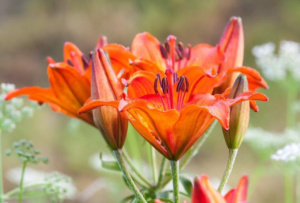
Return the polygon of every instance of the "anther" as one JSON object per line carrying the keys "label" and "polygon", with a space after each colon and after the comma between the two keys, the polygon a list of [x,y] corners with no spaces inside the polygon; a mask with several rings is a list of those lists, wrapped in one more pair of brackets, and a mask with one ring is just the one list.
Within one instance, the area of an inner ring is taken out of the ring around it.
{"label": "anther", "polygon": [[82,59],[85,71],[88,67],[89,65],[89,59],[84,55],[82,55]]}
{"label": "anther", "polygon": [[188,92],[189,90],[189,82],[187,77],[185,75],[185,80],[186,86],[185,91]]}
{"label": "anther", "polygon": [[177,74],[176,71],[173,75],[173,83],[175,84],[179,79]]}
{"label": "anther", "polygon": [[179,42],[177,48],[178,46],[178,52],[180,52],[180,54],[182,57],[181,58],[185,57],[184,56],[184,48],[183,43]]}
{"label": "anther", "polygon": [[157,74],[157,77],[160,84],[160,87],[162,87],[162,81],[160,75],[161,74]]}
{"label": "anther", "polygon": [[189,59],[190,59],[191,55],[191,46],[189,43],[188,46],[186,53],[186,58]]}
{"label": "anther", "polygon": [[158,94],[159,93],[157,89],[158,79],[157,77],[154,82],[154,88],[155,94]]}
{"label": "anther", "polygon": [[70,66],[74,67],[74,64],[70,61],[72,60],[68,59],[67,62]]}
{"label": "anther", "polygon": [[176,91],[179,92],[181,89],[181,87],[184,81],[184,78],[185,77],[181,76],[177,85]]}
{"label": "anther", "polygon": [[177,46],[176,48],[175,48],[177,53],[178,59],[178,60],[182,60],[184,56],[181,51]]}
{"label": "anther", "polygon": [[170,54],[170,46],[168,42],[165,42],[165,48],[168,54],[169,52]]}
{"label": "anther", "polygon": [[162,89],[164,94],[167,94],[168,92],[168,83],[167,78],[163,78],[162,81]]}
{"label": "anther", "polygon": [[168,57],[167,51],[166,50],[164,46],[165,45],[160,44],[160,48],[161,54],[164,59],[167,59]]}

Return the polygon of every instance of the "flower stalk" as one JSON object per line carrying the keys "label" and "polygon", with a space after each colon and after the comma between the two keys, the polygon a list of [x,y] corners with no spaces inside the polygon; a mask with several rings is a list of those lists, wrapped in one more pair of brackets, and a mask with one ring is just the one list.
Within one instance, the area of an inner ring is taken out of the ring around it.
{"label": "flower stalk", "polygon": [[20,184],[19,188],[20,188],[19,192],[18,203],[22,203],[23,190],[23,186],[25,171],[27,165],[27,161],[26,160],[23,164],[21,177]]}
{"label": "flower stalk", "polygon": [[225,170],[219,186],[218,189],[219,192],[221,193],[229,178],[233,168],[238,151],[238,149],[229,149],[229,157],[226,168]]}
{"label": "flower stalk", "polygon": [[125,164],[125,162],[122,154],[122,150],[120,149],[118,150],[114,150],[113,153],[123,174],[123,175],[135,196],[139,201],[143,203],[147,203],[147,202],[142,195],[132,179],[130,174]]}
{"label": "flower stalk", "polygon": [[179,203],[179,161],[170,160],[172,161],[170,161],[172,174],[173,184],[173,202],[175,203]]}
{"label": "flower stalk", "polygon": [[4,192],[3,187],[3,181],[2,177],[3,179],[2,170],[2,139],[1,128],[0,131],[0,203],[3,203],[4,202],[3,197]]}
{"label": "flower stalk", "polygon": [[155,184],[157,180],[157,171],[156,156],[155,151],[154,147],[153,147],[150,145],[149,144],[150,150],[150,162],[152,167],[153,179],[153,183]]}

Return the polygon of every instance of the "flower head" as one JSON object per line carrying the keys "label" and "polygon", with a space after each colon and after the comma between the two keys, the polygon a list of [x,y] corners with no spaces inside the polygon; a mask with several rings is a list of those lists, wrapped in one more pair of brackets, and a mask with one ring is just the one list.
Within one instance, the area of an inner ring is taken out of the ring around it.
{"label": "flower head", "polygon": [[[188,76],[182,76],[178,78],[177,74],[171,69],[167,69],[164,75],[159,74],[154,78],[150,75],[139,72],[135,74],[145,74],[135,81],[133,88],[129,85],[127,91],[128,97],[120,102],[106,102],[98,100],[93,101],[85,105],[80,111],[84,112],[103,105],[109,105],[119,109],[122,113],[131,123],[138,132],[154,147],[164,156],[171,160],[179,160],[193,145],[209,126],[215,118],[217,119],[225,129],[229,129],[229,117],[230,107],[240,102],[247,100],[259,100],[266,101],[267,97],[260,93],[250,92],[246,92],[233,99],[228,99],[229,90],[222,94],[212,95],[208,93],[196,94],[191,94],[198,83],[191,83]],[[191,77],[197,73],[192,71]],[[202,73],[204,79],[206,75]]]}
{"label": "flower head", "polygon": [[[54,111],[63,113],[71,117],[78,118],[94,126],[93,118],[91,113],[79,115],[78,111],[83,104],[91,97],[91,60],[82,53],[77,46],[70,42],[66,42],[63,49],[64,57],[63,62],[56,62],[50,57],[47,58],[48,64],[47,70],[50,84],[50,88],[42,88],[37,86],[33,87],[26,87],[10,91],[5,98],[7,100],[23,95],[28,95],[30,99],[42,103],[48,103]],[[120,63],[120,60],[127,60],[131,58],[133,55],[122,46],[117,44],[107,44],[107,41],[105,37],[100,37],[96,46],[97,48],[101,47],[111,53],[113,59],[120,53],[124,54],[119,59],[118,63],[114,66],[114,71],[117,75],[119,80],[122,78],[129,78],[128,74],[132,68],[129,64]],[[113,64],[116,64],[115,60],[111,60]]]}
{"label": "flower head", "polygon": [[[243,203],[247,202],[247,195],[248,179],[247,175],[245,175],[241,178],[237,187],[229,191],[224,197],[215,189],[213,187],[209,181],[209,177],[207,175],[203,175],[200,177],[195,178],[194,185],[192,193],[191,202],[194,203]],[[155,203],[165,203],[159,200],[155,200]]]}

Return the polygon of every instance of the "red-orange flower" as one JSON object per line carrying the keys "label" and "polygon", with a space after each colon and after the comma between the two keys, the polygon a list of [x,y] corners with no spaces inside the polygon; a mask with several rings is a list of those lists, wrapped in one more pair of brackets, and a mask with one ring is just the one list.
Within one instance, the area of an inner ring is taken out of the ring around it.
{"label": "red-orange flower", "polygon": [[[191,202],[194,203],[247,203],[247,199],[248,177],[245,175],[241,178],[237,187],[229,191],[224,197],[215,189],[213,187],[209,181],[209,179],[207,175],[203,175],[203,176],[196,178],[195,177],[194,185],[192,193]],[[159,200],[155,200],[155,203],[165,203]]]}
{"label": "red-orange flower", "polygon": [[228,129],[229,123],[229,117],[230,107],[240,102],[247,100],[258,100],[267,101],[267,97],[261,93],[249,92],[244,93],[234,99],[227,99],[229,90],[222,94],[212,95],[208,93],[202,94],[191,94],[194,88],[198,86],[198,81],[192,80],[193,84],[189,82],[193,75],[202,75],[202,78],[210,76],[203,72],[201,73],[193,71],[185,76],[178,77],[171,69],[167,69],[165,77],[158,74],[156,78],[152,78],[152,74],[145,74],[145,72],[138,72],[135,74],[143,74],[143,77],[139,77],[139,80],[134,87],[129,86],[127,90],[128,97],[127,100],[122,100],[120,104],[116,102],[93,101],[84,106],[80,111],[84,112],[103,105],[109,105],[119,109],[127,118],[138,132],[154,147],[164,156],[170,160],[179,160],[193,145],[215,119],[219,121],[224,129]]}
{"label": "red-orange flower", "polygon": [[[67,41],[64,46],[64,61],[57,63],[50,57],[46,58],[49,64],[47,70],[50,84],[50,88],[42,88],[37,86],[33,87],[26,87],[19,89],[17,89],[7,94],[5,99],[8,100],[21,95],[28,95],[29,99],[43,103],[48,103],[53,110],[59,112],[63,113],[69,116],[81,119],[90,124],[95,126],[91,113],[79,115],[78,112],[79,108],[85,103],[87,99],[91,97],[91,62],[77,47],[77,46]],[[96,48],[102,47],[106,50],[111,53],[112,58],[117,57],[120,52],[124,58],[120,58],[124,61],[126,57],[133,59],[133,55],[122,46],[115,44],[107,44],[106,38],[100,37],[96,46]],[[120,79],[123,78],[128,78],[132,68],[129,64],[121,64],[118,62],[115,66],[114,70]],[[111,63],[116,63],[113,59]],[[114,53],[119,53],[115,55]]]}
{"label": "red-orange flower", "polygon": [[225,92],[223,91],[232,86],[239,72],[245,75],[247,75],[249,87],[249,91],[254,91],[260,87],[267,88],[267,84],[263,78],[259,75],[257,71],[251,68],[247,67],[242,67],[243,63],[244,53],[244,35],[243,30],[242,21],[240,17],[232,17],[225,28],[225,29],[218,45],[221,51],[225,54],[226,58],[224,62],[221,63],[218,69],[218,74],[220,78],[217,85],[216,92],[219,93]]}

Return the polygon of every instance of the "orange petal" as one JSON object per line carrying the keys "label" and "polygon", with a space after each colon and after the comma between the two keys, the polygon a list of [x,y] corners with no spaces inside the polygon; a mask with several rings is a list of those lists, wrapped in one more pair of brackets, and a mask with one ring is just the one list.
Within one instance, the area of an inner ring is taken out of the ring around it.
{"label": "orange petal", "polygon": [[231,203],[238,203],[245,202],[247,201],[247,197],[248,181],[248,176],[246,175],[244,175],[240,180],[238,185],[236,189],[235,198],[233,202]]}
{"label": "orange petal", "polygon": [[207,71],[209,70],[215,73],[218,71],[218,68],[221,62],[222,63],[225,59],[225,57],[223,53],[218,46],[216,47],[206,44],[199,44],[192,48],[191,53],[191,57],[187,64],[187,66],[200,66],[204,68],[206,72]]}
{"label": "orange petal", "polygon": [[92,62],[91,83],[91,90],[92,90],[91,94],[92,100],[101,99],[99,100],[107,101],[121,100],[123,93],[122,87],[115,73],[114,72],[112,67],[108,61],[105,54],[103,50],[100,49],[95,51],[92,56]]}
{"label": "orange petal", "polygon": [[244,92],[234,99],[227,99],[226,101],[230,107],[231,106],[232,106],[238,103],[249,100],[255,100],[264,101],[268,101],[268,97],[261,93],[255,92]]}
{"label": "orange petal", "polygon": [[151,72],[155,74],[163,74],[165,73],[165,69],[161,69],[161,67],[154,63],[154,62],[143,59],[136,59],[136,60],[131,62],[131,65],[136,67],[137,69],[145,71]]}
{"label": "orange petal", "polygon": [[[252,68],[243,66],[244,67],[236,67],[228,69],[228,73],[227,74],[235,72],[238,72],[243,74],[246,75],[248,80],[249,86],[253,85],[257,86],[256,89],[259,88],[268,88],[268,86],[265,80],[263,79],[258,71]],[[252,91],[254,91],[253,86],[251,89],[249,88]]]}
{"label": "orange petal", "polygon": [[142,136],[160,152],[164,156],[169,159],[174,160],[175,149],[174,142],[175,141],[174,136],[172,132],[172,128],[179,117],[179,114],[177,110],[162,111],[149,107],[147,101],[141,100],[135,100],[130,102],[120,110],[125,113],[132,124]]}
{"label": "orange petal", "polygon": [[156,78],[156,75],[153,73],[145,71],[138,71],[132,75],[128,81],[126,81],[126,86],[128,86],[127,92],[128,98],[132,99],[137,98],[150,94],[155,94],[154,87],[154,82]]}
{"label": "orange petal", "polygon": [[78,112],[80,113],[78,114],[81,114],[92,110],[99,107],[104,106],[111,106],[118,109],[119,105],[119,101],[105,101],[99,100],[96,100],[92,101],[87,101],[87,102],[84,106],[80,108]]}
{"label": "orange petal", "polygon": [[179,160],[194,144],[201,136],[210,125],[213,122],[214,118],[209,112],[206,108],[200,108],[194,105],[190,105],[182,109],[180,116],[173,128],[173,132],[174,136],[175,144],[174,143],[176,153],[174,155],[175,160]]}
{"label": "orange petal", "polygon": [[229,127],[229,116],[230,110],[229,105],[229,101],[224,101],[226,100],[219,99],[215,96],[208,94],[194,94],[190,99],[186,105],[195,104],[198,108],[207,110],[211,115],[212,116],[218,120],[224,129],[228,129]]}
{"label": "orange petal", "polygon": [[70,42],[66,42],[64,45],[64,62],[66,63],[70,63],[71,61],[71,65],[76,68],[79,73],[83,74],[85,70],[85,66],[83,60],[83,54],[78,47],[74,44]]}
{"label": "orange petal", "polygon": [[136,35],[132,43],[132,47],[131,48],[133,54],[138,58],[144,59],[150,61],[151,61],[159,66],[161,70],[166,70],[165,58],[164,60],[161,54],[160,47],[160,42],[155,37],[150,34],[146,32],[143,33],[140,33]]}
{"label": "orange petal", "polygon": [[192,193],[192,203],[226,203],[226,202],[222,196],[216,191],[210,183],[207,175],[202,175],[201,177],[195,178],[194,185]]}
{"label": "orange petal", "polygon": [[224,61],[220,67],[220,72],[227,70],[232,67],[239,66],[243,65],[244,49],[244,38],[242,22],[241,18],[237,17],[232,17],[228,23],[226,27],[220,40],[219,45],[222,51],[225,53],[226,57],[226,61]]}
{"label": "orange petal", "polygon": [[108,44],[107,37],[105,36],[100,36],[98,39],[95,49],[100,49],[107,45]]}
{"label": "orange petal", "polygon": [[132,74],[136,71],[136,68],[130,65],[130,61],[132,61],[136,59],[136,58],[128,49],[121,45],[117,44],[110,44],[104,47],[103,46],[103,50],[107,52],[109,55],[111,63],[115,73],[118,77],[119,78],[123,78],[128,79],[128,76]]}

